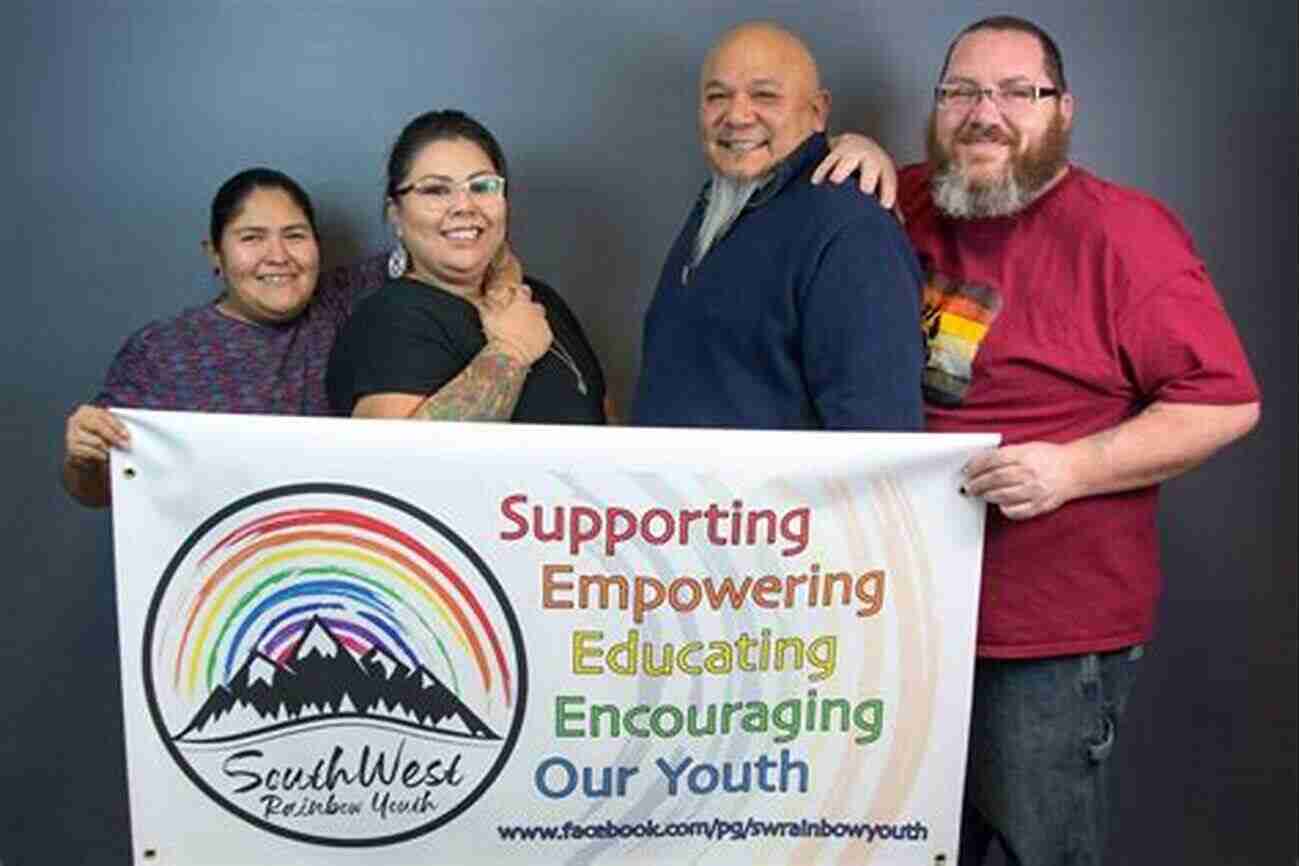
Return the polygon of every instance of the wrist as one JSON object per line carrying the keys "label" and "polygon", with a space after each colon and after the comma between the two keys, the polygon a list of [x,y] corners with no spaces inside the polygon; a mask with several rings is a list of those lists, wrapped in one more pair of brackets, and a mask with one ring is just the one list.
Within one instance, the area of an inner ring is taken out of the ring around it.
{"label": "wrist", "polygon": [[63,459],[63,465],[65,469],[73,471],[83,475],[103,473],[107,470],[108,458],[87,457],[66,453]]}
{"label": "wrist", "polygon": [[485,350],[501,356],[516,366],[526,370],[530,368],[535,359],[519,343],[497,335],[489,335]]}
{"label": "wrist", "polygon": [[1064,502],[1085,497],[1097,492],[1096,481],[1101,475],[1105,459],[1104,444],[1090,436],[1063,446],[1065,474],[1062,492]]}

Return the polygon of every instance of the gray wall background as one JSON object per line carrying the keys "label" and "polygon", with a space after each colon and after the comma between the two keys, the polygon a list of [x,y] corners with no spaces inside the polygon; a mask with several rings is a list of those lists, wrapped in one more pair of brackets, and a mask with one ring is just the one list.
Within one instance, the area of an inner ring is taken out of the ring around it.
{"label": "gray wall background", "polygon": [[385,150],[405,120],[430,107],[463,106],[495,130],[512,162],[513,239],[530,270],[561,288],[584,323],[624,404],[637,371],[640,323],[663,255],[703,177],[693,126],[697,65],[720,30],[746,17],[775,17],[807,35],[834,95],[833,126],[871,131],[903,161],[919,157],[929,92],[946,42],[968,20],[1009,9],[1035,18],[1059,38],[1078,103],[1074,158],[1103,175],[1151,190],[1180,213],[1193,233],[1250,353],[1265,394],[1265,419],[1252,437],[1167,488],[1161,517],[1167,582],[1158,638],[1147,657],[1115,760],[1121,777],[1116,807],[1116,863],[1263,864],[1295,862],[1297,625],[1294,508],[1295,387],[1297,123],[1296,7],[1293,3],[1145,2],[846,2],[419,2],[415,0],[19,1],[0,12],[0,44],[11,69],[5,100],[11,125],[3,220],[8,283],[0,326],[0,433],[7,493],[0,503],[7,563],[0,646],[0,859],[7,866],[130,862],[108,514],[83,511],[63,495],[56,480],[65,416],[94,393],[114,352],[131,330],[217,292],[199,250],[209,199],[221,180],[251,163],[277,166],[298,178],[316,198],[328,261],[345,262],[386,243],[378,201]]}

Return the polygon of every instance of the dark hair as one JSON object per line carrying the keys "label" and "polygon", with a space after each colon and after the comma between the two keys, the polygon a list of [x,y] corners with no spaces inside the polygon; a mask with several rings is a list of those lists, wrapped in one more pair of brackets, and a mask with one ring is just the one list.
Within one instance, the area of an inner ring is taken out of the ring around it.
{"label": "dark hair", "polygon": [[398,137],[392,148],[388,162],[385,198],[392,198],[402,184],[418,154],[427,145],[436,141],[463,139],[478,145],[486,154],[497,173],[508,179],[505,156],[495,137],[481,123],[456,108],[422,113],[408,123]]}
{"label": "dark hair", "polygon": [[1044,58],[1045,72],[1055,87],[1063,93],[1068,91],[1061,54],[1055,41],[1041,27],[1026,19],[1008,15],[1000,15],[982,19],[964,28],[952,41],[948,47],[940,75],[940,82],[946,74],[956,44],[965,36],[973,32],[984,30],[1007,31],[1021,32],[1035,37],[1041,46]]}
{"label": "dark hair", "polygon": [[310,198],[298,183],[283,173],[264,167],[255,167],[243,171],[230,178],[220,188],[212,201],[209,227],[211,244],[219,246],[224,229],[239,213],[248,196],[256,189],[280,189],[290,196],[306,216],[313,235],[317,235],[314,211]]}

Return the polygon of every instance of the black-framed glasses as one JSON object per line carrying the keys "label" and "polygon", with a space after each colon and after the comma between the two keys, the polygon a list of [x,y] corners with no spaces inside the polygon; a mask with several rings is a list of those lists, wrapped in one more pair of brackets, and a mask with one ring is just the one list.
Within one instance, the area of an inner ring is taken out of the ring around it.
{"label": "black-framed glasses", "polygon": [[494,174],[485,174],[471,177],[461,181],[439,178],[427,178],[396,188],[393,192],[394,197],[401,197],[413,192],[419,201],[429,207],[440,208],[449,206],[459,190],[465,190],[472,200],[486,201],[503,197],[506,183],[505,178]]}
{"label": "black-framed glasses", "polygon": [[1061,92],[1055,87],[1030,84],[1010,84],[993,87],[983,87],[968,83],[943,84],[935,88],[935,99],[938,107],[945,110],[962,111],[970,110],[977,105],[981,98],[989,98],[1001,111],[1012,113],[1030,110],[1041,99],[1059,96]]}

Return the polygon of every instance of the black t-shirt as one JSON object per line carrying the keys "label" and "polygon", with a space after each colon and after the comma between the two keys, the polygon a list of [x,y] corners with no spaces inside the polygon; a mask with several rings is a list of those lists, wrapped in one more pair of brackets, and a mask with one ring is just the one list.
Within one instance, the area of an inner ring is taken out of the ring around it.
{"label": "black t-shirt", "polygon": [[[332,409],[338,414],[350,415],[357,399],[377,393],[433,394],[457,376],[483,348],[486,342],[477,308],[457,295],[405,278],[387,282],[382,289],[360,303],[337,337],[327,366],[326,387]],[[529,373],[511,420],[530,423],[604,424],[605,384],[601,367],[576,318],[553,288],[531,277],[525,278],[534,300],[543,305],[553,336],[552,349],[534,363]],[[581,375],[580,379],[558,354],[557,346],[571,356]]]}

